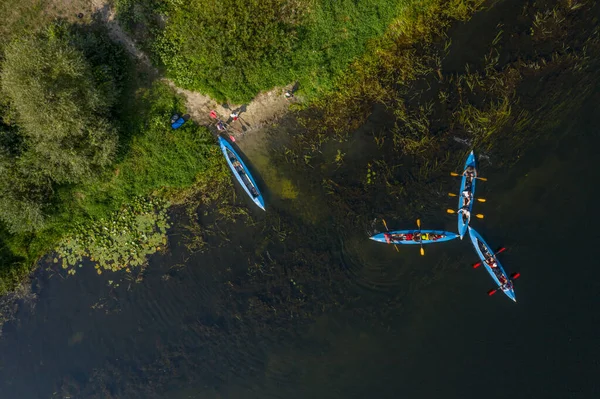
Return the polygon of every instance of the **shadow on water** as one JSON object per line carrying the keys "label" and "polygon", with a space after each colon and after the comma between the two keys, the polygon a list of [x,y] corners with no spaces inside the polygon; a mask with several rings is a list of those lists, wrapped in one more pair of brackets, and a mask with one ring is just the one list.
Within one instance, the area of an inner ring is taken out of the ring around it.
{"label": "shadow on water", "polygon": [[[173,210],[174,227],[169,232],[169,252],[153,256],[141,284],[113,275],[95,276],[91,266],[64,280],[56,269],[40,272],[36,281],[37,306],[21,310],[16,321],[6,325],[0,345],[2,398],[301,398],[427,398],[504,397],[527,398],[594,398],[599,341],[592,328],[600,322],[593,306],[600,279],[592,254],[598,217],[593,211],[600,171],[593,162],[600,141],[598,95],[579,114],[528,150],[512,169],[495,169],[484,164],[482,172],[490,179],[477,190],[488,202],[476,205],[486,218],[473,224],[492,246],[507,246],[501,260],[509,272],[523,272],[516,288],[518,305],[499,295],[488,298],[486,292],[493,282],[483,270],[469,268],[477,260],[468,240],[426,246],[424,258],[412,247],[395,248],[367,240],[369,235],[384,228],[375,218],[390,215],[394,227],[414,227],[415,212],[402,214],[402,204],[391,204],[375,190],[364,190],[369,161],[377,150],[372,141],[374,132],[393,128],[387,110],[377,107],[368,122],[346,143],[325,144],[313,159],[298,159],[299,166],[282,170],[279,161],[298,125],[285,119],[275,131],[256,132],[239,141],[239,148],[270,193],[267,213],[250,208],[250,216],[232,224],[210,214],[200,216],[206,248],[195,253],[185,246],[184,211]],[[457,222],[439,207],[418,209],[423,225],[453,231]],[[433,193],[455,188],[456,182],[448,178],[420,183]],[[346,202],[335,202],[328,189],[350,194]],[[479,21],[473,29],[483,31],[496,25]],[[331,177],[340,187],[323,184],[322,177]],[[335,165],[338,152],[345,154],[342,166]],[[499,380],[508,381],[509,388],[500,388]]]}

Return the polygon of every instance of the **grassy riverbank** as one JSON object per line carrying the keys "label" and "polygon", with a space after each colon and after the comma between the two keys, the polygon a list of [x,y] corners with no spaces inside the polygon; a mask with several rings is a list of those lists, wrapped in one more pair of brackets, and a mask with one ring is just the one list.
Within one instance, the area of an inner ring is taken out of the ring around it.
{"label": "grassy riverbank", "polygon": [[[145,49],[151,53],[156,63],[163,66],[167,76],[179,86],[208,94],[216,100],[243,103],[252,99],[258,92],[295,81],[305,97],[315,98],[334,89],[336,80],[344,75],[349,64],[369,50],[369,42],[383,35],[392,21],[423,13],[438,2],[433,0],[374,0],[357,2],[348,0],[274,0],[252,1],[228,0],[220,2],[196,0],[186,2],[145,0],[141,1],[117,0],[118,17]],[[450,8],[463,8],[463,1],[444,2]]]}
{"label": "grassy riverbank", "polygon": [[[12,22],[3,26],[2,51],[2,166],[5,171],[2,182],[2,267],[0,271],[0,292],[10,291],[40,257],[58,246],[66,267],[75,267],[86,256],[99,261],[106,270],[119,270],[143,263],[143,258],[164,243],[166,220],[153,219],[168,198],[179,198],[193,186],[206,186],[206,179],[230,184],[218,150],[208,130],[190,123],[175,132],[170,130],[168,120],[173,113],[185,111],[183,103],[165,84],[148,82],[119,46],[111,41],[102,23],[86,14],[81,21],[64,14],[59,7],[31,1],[16,8],[2,7],[2,15]],[[424,44],[431,42],[435,33],[420,30],[423,25],[438,25],[434,32],[439,35],[458,14],[464,20],[480,3],[471,0],[393,2],[385,0],[356,4],[352,2],[288,2],[276,0],[241,6],[233,0],[226,9],[235,11],[217,18],[202,0],[181,7],[174,2],[147,1],[135,4],[123,0],[116,3],[119,17],[172,78],[182,86],[203,91],[219,99],[246,101],[261,90],[298,79],[305,95],[314,100],[343,87],[346,66],[366,52],[360,64],[369,67],[369,59],[383,47],[369,44],[387,31],[388,36],[407,29]],[[28,56],[27,49],[36,48],[34,56]],[[157,195],[164,200],[151,200]]]}
{"label": "grassy riverbank", "polygon": [[[148,209],[142,204],[163,204],[180,190],[202,183],[204,172],[211,169],[211,178],[230,181],[211,131],[189,122],[177,131],[170,130],[169,119],[173,113],[185,111],[183,99],[164,83],[152,83],[142,79],[121,48],[110,40],[102,25],[81,26],[60,22],[35,31],[29,31],[21,38],[4,43],[2,65],[2,159],[3,177],[0,183],[2,210],[2,265],[0,269],[0,294],[11,290],[28,272],[39,257],[60,245],[65,267],[74,267],[84,255],[99,261],[103,268],[114,270],[143,264],[147,254],[155,252],[165,240],[165,220],[153,205]],[[125,218],[118,231],[112,229],[127,209],[131,209],[133,218]],[[88,242],[92,231],[97,231],[98,242]],[[157,202],[151,197],[164,198]],[[101,235],[106,230],[115,232]]]}

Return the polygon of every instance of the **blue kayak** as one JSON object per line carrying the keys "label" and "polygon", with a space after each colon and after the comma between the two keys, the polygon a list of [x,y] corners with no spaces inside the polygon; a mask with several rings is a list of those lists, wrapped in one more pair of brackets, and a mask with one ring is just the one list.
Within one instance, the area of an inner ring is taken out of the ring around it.
{"label": "blue kayak", "polygon": [[[458,202],[458,232],[461,240],[466,233],[470,220],[473,203],[475,200],[475,186],[477,174],[475,156],[472,150],[465,163],[462,176]],[[470,166],[474,169],[474,176],[469,178],[464,174]],[[470,202],[467,198],[464,194],[468,194],[470,197]],[[463,210],[467,210],[469,213],[463,213]],[[466,205],[467,200],[468,204]]]}
{"label": "blue kayak", "polygon": [[[516,302],[516,298],[513,284],[510,277],[506,273],[490,246],[486,243],[479,233],[469,226],[468,229],[470,238],[477,253],[482,262],[482,263],[497,285],[509,298]],[[495,267],[491,267],[492,264]],[[501,282],[502,279],[505,282]]]}
{"label": "blue kayak", "polygon": [[263,197],[258,188],[258,187],[249,170],[240,157],[233,148],[230,143],[220,136],[218,137],[220,146],[228,164],[234,175],[244,190],[257,206],[264,210],[265,210],[265,206]]}
{"label": "blue kayak", "polygon": [[448,241],[457,238],[458,234],[451,232],[436,230],[420,230],[404,230],[390,231],[386,233],[381,233],[370,237],[372,240],[384,243],[393,244],[415,244],[417,245],[434,243]]}

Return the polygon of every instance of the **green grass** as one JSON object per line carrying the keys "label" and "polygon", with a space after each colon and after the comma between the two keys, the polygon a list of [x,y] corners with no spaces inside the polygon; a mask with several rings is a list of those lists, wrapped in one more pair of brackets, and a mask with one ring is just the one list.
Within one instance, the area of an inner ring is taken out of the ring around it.
{"label": "green grass", "polygon": [[[383,35],[390,23],[403,9],[422,2],[415,0],[365,0],[361,1],[345,0],[226,0],[219,2],[204,0],[179,1],[173,0],[162,2],[151,0],[136,2],[129,0],[117,0],[118,17],[133,32],[141,23],[149,26],[141,38],[144,47],[152,51],[154,60],[164,66],[167,75],[179,86],[207,94],[217,100],[241,103],[249,101],[260,91],[297,81],[305,95],[314,96],[323,91],[332,90],[335,78],[343,75],[348,64],[365,52],[369,40]],[[166,15],[165,27],[159,27],[155,15]]]}
{"label": "green grass", "polygon": [[101,175],[80,184],[57,186],[51,209],[48,211],[46,228],[34,233],[10,234],[6,231],[0,231],[3,246],[0,250],[0,294],[9,290],[24,277],[38,258],[55,248],[62,239],[88,226],[102,225],[102,220],[108,220],[125,205],[135,203],[139,197],[154,196],[169,199],[172,193],[197,184],[205,184],[204,179],[218,179],[227,176],[221,154],[209,130],[189,122],[176,131],[170,129],[169,120],[173,113],[184,111],[183,101],[166,84],[158,83],[150,88],[138,90],[136,97],[132,99],[131,114],[123,115],[123,128],[131,138],[122,150],[119,161]]}

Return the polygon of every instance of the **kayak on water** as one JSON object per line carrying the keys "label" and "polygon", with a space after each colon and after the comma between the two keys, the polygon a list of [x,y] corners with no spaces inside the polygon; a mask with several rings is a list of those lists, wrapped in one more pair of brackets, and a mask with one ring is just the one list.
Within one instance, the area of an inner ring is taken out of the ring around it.
{"label": "kayak on water", "polygon": [[487,293],[491,295],[500,289],[511,299],[516,303],[516,298],[512,281],[518,277],[518,274],[509,277],[498,260],[495,254],[490,247],[484,240],[479,233],[469,226],[468,229],[470,238],[477,253],[482,263],[499,288],[491,290]]}
{"label": "kayak on water", "polygon": [[472,150],[465,163],[462,175],[458,203],[458,232],[461,240],[467,232],[467,229],[469,225],[474,200],[475,190],[475,186],[477,174],[475,156]]}
{"label": "kayak on water", "polygon": [[249,170],[240,157],[227,140],[220,136],[218,138],[220,146],[227,162],[234,175],[244,190],[257,206],[264,210],[265,210],[265,206],[263,197],[259,190],[257,185]]}
{"label": "kayak on water", "polygon": [[448,241],[457,238],[458,234],[450,232],[438,230],[417,230],[403,230],[391,231],[374,235],[369,238],[373,240],[384,243],[393,244],[414,244],[418,245],[425,244]]}

